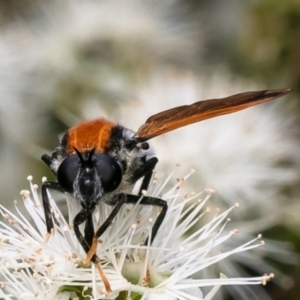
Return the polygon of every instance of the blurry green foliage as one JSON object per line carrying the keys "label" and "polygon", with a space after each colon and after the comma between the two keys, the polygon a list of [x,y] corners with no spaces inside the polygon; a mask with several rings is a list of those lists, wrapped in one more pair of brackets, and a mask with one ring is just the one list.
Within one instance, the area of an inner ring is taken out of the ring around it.
{"label": "blurry green foliage", "polygon": [[248,14],[244,24],[243,23],[237,40],[236,51],[232,52],[231,61],[234,71],[248,77],[256,77],[260,82],[264,82],[270,86],[279,86],[285,84],[293,89],[300,96],[300,0],[288,0],[284,1],[278,0],[267,0],[263,1],[259,1],[253,6]]}

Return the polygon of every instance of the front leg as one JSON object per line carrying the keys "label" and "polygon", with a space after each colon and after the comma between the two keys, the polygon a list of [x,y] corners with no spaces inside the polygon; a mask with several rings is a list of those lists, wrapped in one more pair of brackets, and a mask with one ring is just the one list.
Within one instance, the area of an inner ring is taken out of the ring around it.
{"label": "front leg", "polygon": [[[87,254],[90,249],[92,240],[90,233],[87,232],[93,230],[94,232],[94,229],[92,221],[92,211],[87,210],[83,208],[79,212],[75,217],[73,221],[74,231],[77,238],[82,247]],[[79,227],[83,222],[86,222],[84,232],[85,230],[85,235],[87,235],[87,240],[83,235],[80,230]]]}
{"label": "front leg", "polygon": [[88,213],[87,219],[85,223],[84,232],[84,238],[88,245],[91,246],[92,244],[93,238],[95,233],[94,230],[93,215],[92,211],[89,215]]}
{"label": "front leg", "polygon": [[[92,214],[93,210],[89,210],[83,209],[75,216],[73,223],[74,227],[74,231],[77,238],[82,247],[87,254],[91,251],[93,245],[92,244],[92,236],[90,231],[94,232],[94,229],[92,219]],[[101,278],[105,287],[107,294],[109,294],[112,292],[110,284],[102,268],[100,259],[99,258],[94,252],[91,256],[89,260],[85,259],[83,262],[87,264],[90,260],[91,261],[95,264]],[[82,234],[78,226],[84,222],[86,222],[84,230],[85,234],[85,238]]]}
{"label": "front leg", "polygon": [[122,193],[123,194],[119,194],[114,197],[115,198],[113,202],[115,205],[110,214],[103,224],[101,225],[97,231],[94,236],[88,252],[86,250],[87,256],[86,254],[85,262],[88,263],[89,261],[93,261],[97,249],[98,241],[100,237],[107,229],[111,224],[113,220],[120,210],[123,204],[126,203],[126,195]]}
{"label": "front leg", "polygon": [[42,189],[41,187],[42,193],[42,199],[45,216],[45,219],[47,231],[47,236],[45,237],[45,241],[46,243],[49,239],[54,227],[51,210],[50,202],[49,197],[47,191],[47,189],[58,190],[56,191],[64,192],[64,191],[60,186],[58,183],[58,182],[47,181],[42,184]]}

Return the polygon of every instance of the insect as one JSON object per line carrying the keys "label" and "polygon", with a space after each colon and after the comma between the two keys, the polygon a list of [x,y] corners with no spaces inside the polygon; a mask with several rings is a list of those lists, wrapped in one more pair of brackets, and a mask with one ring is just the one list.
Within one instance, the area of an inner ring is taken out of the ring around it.
{"label": "insect", "polygon": [[[135,203],[139,201],[140,205],[152,205],[162,208],[153,225],[151,239],[147,238],[144,244],[151,244],[155,238],[167,212],[168,206],[166,201],[152,196],[143,195],[142,191],[147,189],[151,180],[152,174],[158,160],[148,140],[167,132],[197,122],[217,116],[234,112],[275,99],[289,93],[291,89],[278,89],[241,93],[221,99],[215,99],[197,102],[193,104],[176,107],[159,113],[152,116],[135,132],[116,123],[101,118],[90,121],[84,121],[72,127],[60,137],[60,143],[51,156],[44,154],[42,159],[56,176],[57,181],[45,181],[42,186],[42,196],[47,230],[49,239],[54,227],[47,190],[51,189],[70,194],[80,203],[81,209],[73,220],[74,232],[81,246],[87,254],[87,260],[96,264],[107,291],[110,292],[110,286],[101,270],[100,259],[95,255],[99,237],[106,231],[124,203]],[[99,228],[95,228],[91,217],[99,201],[103,201],[109,205],[113,206],[111,213]],[[138,194],[126,194],[125,191],[143,177]],[[85,222],[83,233],[78,227]]]}

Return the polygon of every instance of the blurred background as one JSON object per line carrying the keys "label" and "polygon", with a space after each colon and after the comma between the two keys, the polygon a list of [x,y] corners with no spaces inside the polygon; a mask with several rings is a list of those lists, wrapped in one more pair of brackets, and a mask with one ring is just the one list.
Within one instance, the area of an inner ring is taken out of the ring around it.
{"label": "blurred background", "polygon": [[183,128],[152,140],[160,162],[157,168],[157,177],[167,175],[180,163],[181,167],[175,173],[183,177],[192,167],[196,172],[188,184],[189,190],[200,191],[206,187],[214,188],[217,192],[211,202],[217,207],[225,208],[239,201],[241,207],[232,217],[232,227],[240,229],[238,237],[232,239],[227,248],[235,247],[263,232],[266,247],[230,258],[200,276],[217,276],[221,272],[230,277],[251,276],[274,271],[276,278],[265,287],[232,287],[222,290],[217,299],[300,299],[298,288],[300,281],[300,203],[299,199],[300,163],[299,138],[300,80],[300,0],[228,1],[215,0],[155,1],[58,1],[44,2],[33,0],[0,0],[0,173],[1,203],[10,206],[14,199],[20,199],[19,190],[28,188],[26,177],[33,174],[36,183],[40,183],[41,176],[53,177],[40,158],[43,153],[50,154],[58,143],[58,135],[80,120],[104,116],[136,131],[150,115],[165,109],[206,99],[223,97],[246,91],[288,87],[294,89],[290,95],[271,103]]}

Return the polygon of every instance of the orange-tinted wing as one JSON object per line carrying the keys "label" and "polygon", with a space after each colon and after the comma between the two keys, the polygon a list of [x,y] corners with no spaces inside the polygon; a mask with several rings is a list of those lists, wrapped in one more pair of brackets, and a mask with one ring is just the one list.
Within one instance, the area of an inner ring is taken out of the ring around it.
{"label": "orange-tinted wing", "polygon": [[148,118],[144,125],[140,127],[136,134],[137,141],[145,141],[154,137],[173,130],[190,124],[221,115],[232,113],[243,109],[275,99],[284,95],[290,92],[290,89],[279,89],[277,90],[267,90],[241,93],[220,99],[215,99],[200,101],[190,105],[179,106],[159,113]]}

